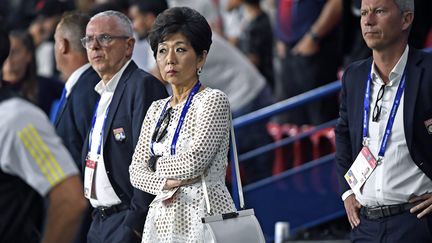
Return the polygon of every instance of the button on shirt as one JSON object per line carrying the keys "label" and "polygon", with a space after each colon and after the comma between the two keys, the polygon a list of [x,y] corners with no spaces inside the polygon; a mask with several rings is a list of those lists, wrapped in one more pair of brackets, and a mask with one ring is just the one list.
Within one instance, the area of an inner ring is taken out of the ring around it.
{"label": "button on shirt", "polygon": [[[387,205],[405,203],[414,195],[420,195],[431,191],[432,187],[432,181],[416,166],[409,153],[405,136],[403,115],[404,105],[404,91],[396,115],[395,120],[384,156],[381,164],[377,166],[375,170],[365,183],[361,194],[356,195],[356,199],[364,206],[370,206]],[[369,134],[370,142],[369,149],[377,159],[387,123],[389,119],[389,114],[393,105],[397,90],[403,74],[407,61],[409,48],[407,46],[403,54],[389,75],[389,83],[385,86],[384,95],[378,106],[382,107],[381,113],[378,122],[372,122],[372,113],[380,87],[384,84],[377,71],[374,63],[372,71],[371,100],[370,105],[369,128]],[[411,81],[406,79],[407,85]]]}
{"label": "button on shirt", "polygon": [[[103,133],[102,128],[105,121],[105,116],[121,76],[124,71],[130,62],[129,60],[122,68],[119,72],[114,75],[110,81],[108,81],[106,85],[102,80],[95,86],[95,91],[101,95],[97,110],[97,115],[92,134],[89,144],[91,144],[90,150],[91,158],[96,158],[99,144],[101,142],[101,155],[103,155]],[[105,168],[103,156],[99,156],[98,163],[97,163],[95,179],[94,178],[96,199],[89,199],[93,207],[110,206],[121,203],[120,198],[116,194],[110,182]],[[105,127],[104,130],[109,129]]]}

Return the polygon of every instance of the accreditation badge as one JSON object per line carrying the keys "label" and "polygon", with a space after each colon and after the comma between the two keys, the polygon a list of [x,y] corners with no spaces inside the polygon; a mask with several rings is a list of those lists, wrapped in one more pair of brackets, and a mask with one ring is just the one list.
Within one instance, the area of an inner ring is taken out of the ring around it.
{"label": "accreditation badge", "polygon": [[85,163],[84,184],[84,196],[89,199],[96,199],[95,186],[95,180],[94,180],[96,173],[97,163],[97,159],[92,159],[89,152],[87,156]]}
{"label": "accreditation badge", "polygon": [[354,162],[345,175],[345,179],[348,183],[353,191],[357,194],[357,193],[361,193],[361,189],[363,185],[373,172],[377,165],[377,161],[372,154],[367,146],[364,146],[358,155]]}

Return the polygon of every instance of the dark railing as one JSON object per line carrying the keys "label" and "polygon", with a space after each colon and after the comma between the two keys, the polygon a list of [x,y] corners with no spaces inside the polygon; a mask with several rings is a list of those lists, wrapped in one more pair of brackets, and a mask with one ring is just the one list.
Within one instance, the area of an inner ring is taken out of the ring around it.
{"label": "dark railing", "polygon": [[[268,241],[273,239],[273,229],[275,221],[289,221],[293,231],[306,227],[310,227],[342,215],[344,212],[338,195],[334,164],[334,153],[322,158],[294,168],[283,173],[245,186],[245,202],[247,207],[254,208]],[[333,95],[341,90],[341,81],[336,81],[261,109],[237,118],[233,120],[234,128],[239,128],[290,110],[310,102],[316,101],[326,96]],[[336,119],[315,127],[307,131],[264,146],[239,155],[239,163],[259,155],[290,144],[300,139],[305,138],[324,128],[335,126]],[[318,207],[318,213],[308,209]],[[236,184],[233,183],[233,193],[236,191]],[[304,190],[310,191],[305,198]],[[237,206],[238,198],[233,194]],[[242,139],[237,136],[237,140]]]}
{"label": "dark railing", "polygon": [[242,116],[235,118],[233,121],[234,128],[239,128],[263,119],[268,118],[281,113],[292,109],[300,106],[307,103],[321,99],[323,97],[333,94],[337,92],[341,89],[341,81],[336,81],[309,91],[288,99],[279,102],[258,110]]}

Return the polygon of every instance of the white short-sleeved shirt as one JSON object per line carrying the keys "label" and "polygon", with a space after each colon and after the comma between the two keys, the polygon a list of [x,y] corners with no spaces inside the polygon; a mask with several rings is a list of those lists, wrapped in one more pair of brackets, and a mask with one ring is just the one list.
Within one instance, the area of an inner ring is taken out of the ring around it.
{"label": "white short-sleeved shirt", "polygon": [[0,139],[1,143],[0,150],[0,167],[3,172],[20,177],[29,185],[40,194],[44,196],[56,185],[69,176],[78,174],[79,172],[72,158],[69,153],[63,145],[61,139],[56,135],[55,131],[46,115],[40,109],[28,102],[20,98],[11,98],[0,103]]}

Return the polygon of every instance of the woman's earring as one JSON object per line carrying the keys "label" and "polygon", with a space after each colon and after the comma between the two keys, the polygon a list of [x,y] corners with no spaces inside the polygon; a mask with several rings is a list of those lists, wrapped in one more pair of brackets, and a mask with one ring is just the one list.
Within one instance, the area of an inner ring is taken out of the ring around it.
{"label": "woman's earring", "polygon": [[196,75],[200,76],[202,73],[202,67],[198,68],[196,73],[198,74]]}

